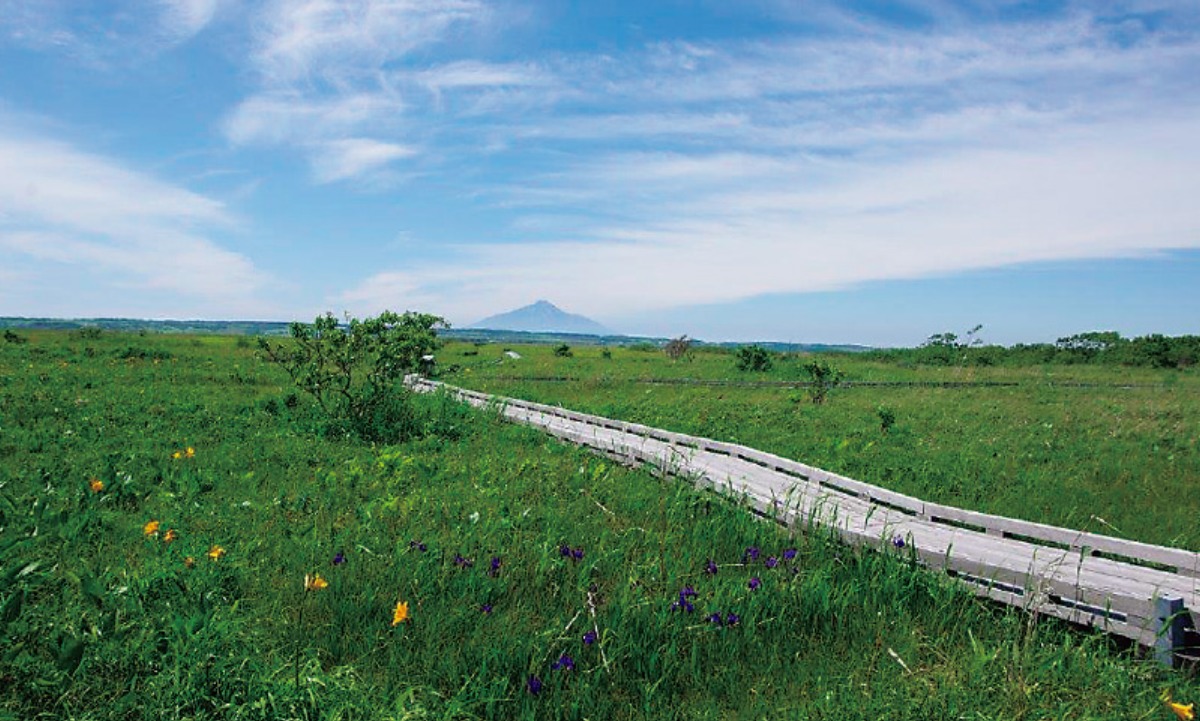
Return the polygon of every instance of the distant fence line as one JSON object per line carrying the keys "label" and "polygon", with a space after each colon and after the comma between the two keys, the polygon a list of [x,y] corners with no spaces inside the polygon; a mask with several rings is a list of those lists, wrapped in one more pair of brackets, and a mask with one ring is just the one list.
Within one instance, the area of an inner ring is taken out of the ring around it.
{"label": "distant fence line", "polygon": [[[985,388],[1044,387],[1093,389],[1100,388],[1123,389],[1164,389],[1170,387],[1164,384],[1102,383],[1057,381],[840,381],[836,387],[861,388]],[[570,376],[544,376],[488,375],[487,379],[505,381],[555,382],[582,382],[590,380],[656,385],[685,385],[723,387],[769,388],[805,388],[811,385],[808,381],[768,380],[744,380],[677,378],[628,378],[588,379]]]}

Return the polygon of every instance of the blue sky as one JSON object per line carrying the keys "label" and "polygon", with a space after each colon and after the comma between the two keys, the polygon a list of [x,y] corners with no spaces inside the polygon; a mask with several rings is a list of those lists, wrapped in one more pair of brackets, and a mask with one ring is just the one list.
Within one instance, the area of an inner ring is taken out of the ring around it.
{"label": "blue sky", "polygon": [[563,3],[538,0],[111,0],[0,0],[0,316],[306,319],[325,311],[366,315],[386,309],[438,312],[457,326],[543,298],[624,332],[712,339],[916,344],[932,333],[983,326],[986,341],[1044,341],[1082,330],[1200,334],[1200,5],[1194,2],[783,2],[774,0]]}

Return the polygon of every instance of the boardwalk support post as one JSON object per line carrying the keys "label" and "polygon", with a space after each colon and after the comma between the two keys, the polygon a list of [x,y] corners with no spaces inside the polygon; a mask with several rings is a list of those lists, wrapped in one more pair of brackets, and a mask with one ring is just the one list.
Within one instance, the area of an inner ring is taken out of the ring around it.
{"label": "boardwalk support post", "polygon": [[1159,596],[1155,600],[1155,644],[1154,649],[1155,659],[1162,665],[1169,667],[1174,667],[1175,655],[1176,651],[1182,646],[1185,628],[1184,602],[1182,598],[1176,597]]}

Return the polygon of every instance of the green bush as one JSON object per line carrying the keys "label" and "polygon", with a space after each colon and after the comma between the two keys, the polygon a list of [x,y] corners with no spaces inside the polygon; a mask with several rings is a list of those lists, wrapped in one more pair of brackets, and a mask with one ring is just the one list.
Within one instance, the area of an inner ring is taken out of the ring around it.
{"label": "green bush", "polygon": [[418,435],[420,426],[402,382],[403,376],[418,369],[422,358],[440,347],[435,329],[448,326],[444,319],[433,315],[407,312],[402,315],[387,310],[377,317],[360,321],[352,318],[343,326],[330,313],[319,317],[310,325],[294,323],[290,326],[291,343],[272,344],[264,338],[259,338],[259,345],[267,359],[283,368],[299,388],[314,398],[331,430],[371,441],[395,442]]}
{"label": "green bush", "polygon": [[740,371],[766,372],[770,370],[773,364],[770,352],[760,345],[741,346],[737,352],[736,368]]}
{"label": "green bush", "polygon": [[844,376],[843,372],[826,362],[813,360],[803,365],[803,370],[808,374],[809,378],[808,386],[810,399],[813,404],[820,405],[824,403],[827,398],[829,391],[836,387],[842,381]]}

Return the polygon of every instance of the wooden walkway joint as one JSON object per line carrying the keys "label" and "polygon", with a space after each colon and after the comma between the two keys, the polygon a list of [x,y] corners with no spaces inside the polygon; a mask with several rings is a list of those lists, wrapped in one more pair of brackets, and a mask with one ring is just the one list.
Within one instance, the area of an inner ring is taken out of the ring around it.
{"label": "wooden walkway joint", "polygon": [[991,515],[928,502],[747,447],[567,410],[559,407],[480,393],[409,375],[405,384],[420,393],[442,390],[474,406],[495,406],[506,419],[533,426],[628,465],[650,465],[661,473],[689,478],[699,486],[745,499],[757,513],[789,527],[810,522],[833,529],[844,542],[877,547],[901,538],[924,566],[947,573],[980,595],[1036,613],[1045,614],[1128,638],[1151,650],[1160,662],[1171,665],[1200,656],[1200,595],[1200,553]]}

